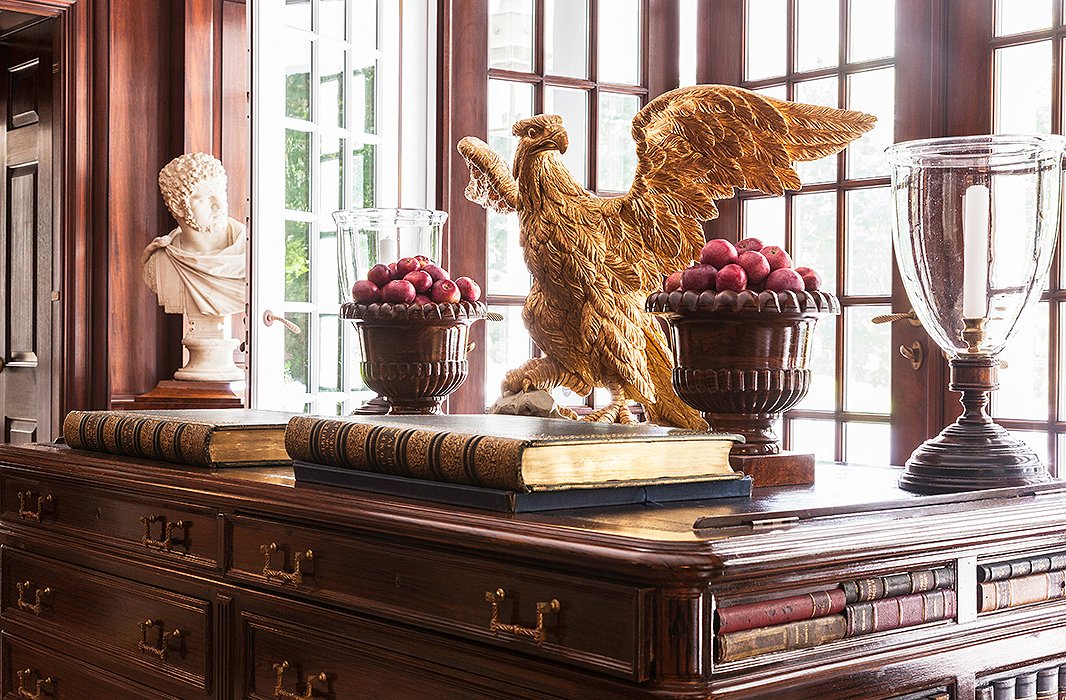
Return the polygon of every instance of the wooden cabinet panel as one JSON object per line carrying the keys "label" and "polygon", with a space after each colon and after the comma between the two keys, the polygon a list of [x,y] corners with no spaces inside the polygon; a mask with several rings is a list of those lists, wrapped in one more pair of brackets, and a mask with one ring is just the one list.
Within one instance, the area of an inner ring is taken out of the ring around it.
{"label": "wooden cabinet panel", "polygon": [[125,548],[133,548],[154,553],[161,561],[215,568],[218,554],[218,510],[147,498],[120,497],[98,489],[75,487],[62,482],[7,476],[3,481],[3,518],[8,521],[60,532],[76,539],[89,539]]}
{"label": "wooden cabinet panel", "polygon": [[210,604],[205,601],[60,563],[3,546],[0,550],[3,584],[2,618],[7,629],[11,621],[43,636],[103,650],[121,667],[149,671],[162,687],[186,695],[203,696],[207,692],[211,661]]}
{"label": "wooden cabinet panel", "polygon": [[253,518],[234,518],[230,524],[231,563],[226,574],[234,579],[249,581],[413,623],[476,637],[493,644],[639,680],[647,678],[650,653],[648,643],[650,589],[527,570],[495,561],[455,557],[423,550],[378,544]]}

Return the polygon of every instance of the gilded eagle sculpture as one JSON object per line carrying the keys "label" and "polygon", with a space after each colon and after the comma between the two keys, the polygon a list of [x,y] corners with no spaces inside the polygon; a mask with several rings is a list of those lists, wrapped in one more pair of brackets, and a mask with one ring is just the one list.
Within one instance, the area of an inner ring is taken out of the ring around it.
{"label": "gilded eagle sculpture", "polygon": [[671,386],[672,360],[667,340],[657,320],[643,310],[647,295],[660,287],[663,274],[682,269],[696,259],[704,242],[701,222],[718,217],[715,200],[732,197],[738,187],[778,195],[802,185],[791,164],[832,155],[872,127],[876,118],[860,112],[782,101],[732,86],[700,85],[666,92],[640,110],[631,123],[639,161],[631,188],[623,195],[603,198],[587,191],[575,181],[558,156],[566,151],[569,138],[558,115],[541,115],[515,122],[512,131],[519,140],[511,174],[500,156],[479,138],[463,137],[457,148],[469,165],[471,177],[465,193],[468,200],[501,213],[518,212],[521,245],[533,282],[523,310],[524,323],[543,354],[506,373],[501,389],[507,393],[564,386],[583,396],[599,386],[610,390],[611,402],[583,419],[607,422],[633,422],[627,402],[641,402],[651,422],[692,429],[707,429],[699,412],[680,401]]}

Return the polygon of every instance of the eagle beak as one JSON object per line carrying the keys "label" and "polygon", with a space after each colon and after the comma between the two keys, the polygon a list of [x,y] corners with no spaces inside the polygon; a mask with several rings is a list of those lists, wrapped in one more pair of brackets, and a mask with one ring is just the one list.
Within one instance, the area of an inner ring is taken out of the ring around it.
{"label": "eagle beak", "polygon": [[568,136],[564,129],[560,129],[553,134],[551,141],[562,155],[568,150]]}

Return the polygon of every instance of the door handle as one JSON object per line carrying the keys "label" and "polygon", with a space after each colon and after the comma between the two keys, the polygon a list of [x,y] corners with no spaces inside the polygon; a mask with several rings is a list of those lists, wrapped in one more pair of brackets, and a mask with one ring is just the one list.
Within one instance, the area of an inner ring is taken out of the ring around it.
{"label": "door handle", "polygon": [[275,315],[272,311],[268,309],[263,313],[263,322],[265,326],[269,327],[276,321],[280,323],[291,332],[295,334],[301,334],[301,329],[295,323],[280,316]]}

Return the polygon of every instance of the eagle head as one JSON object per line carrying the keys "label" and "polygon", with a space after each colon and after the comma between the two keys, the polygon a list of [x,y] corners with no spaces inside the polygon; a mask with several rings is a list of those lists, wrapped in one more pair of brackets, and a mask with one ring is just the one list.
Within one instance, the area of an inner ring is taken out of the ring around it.
{"label": "eagle head", "polygon": [[562,117],[555,115],[539,115],[521,120],[515,123],[512,128],[513,135],[520,139],[519,147],[528,154],[533,154],[553,150],[565,153],[568,147],[568,136],[562,125]]}

